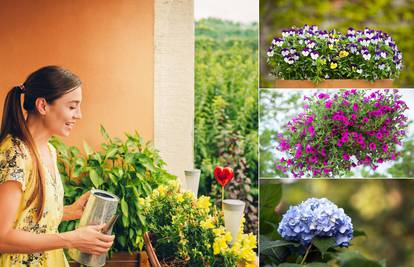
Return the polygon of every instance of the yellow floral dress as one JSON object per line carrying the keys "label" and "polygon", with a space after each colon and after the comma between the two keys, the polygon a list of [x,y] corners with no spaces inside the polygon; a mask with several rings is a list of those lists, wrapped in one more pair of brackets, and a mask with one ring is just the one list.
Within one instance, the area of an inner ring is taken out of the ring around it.
{"label": "yellow floral dress", "polygon": [[[19,139],[8,135],[0,145],[0,184],[6,181],[11,180],[17,181],[22,184],[23,195],[17,217],[13,225],[14,229],[40,234],[51,233],[58,233],[58,227],[61,221],[63,214],[63,198],[64,194],[63,187],[57,167],[56,154],[56,150],[50,143],[48,144],[54,160],[54,170],[56,182],[43,163],[42,166],[45,169],[46,177],[45,208],[40,221],[36,223],[35,217],[37,206],[37,201],[34,201],[29,207],[25,208],[25,204],[29,198],[34,189],[34,184],[31,178],[32,166],[32,160],[27,146]],[[26,266],[35,267],[39,266],[56,267],[69,267],[62,248],[43,252],[27,254],[0,254],[0,267],[19,266]]]}

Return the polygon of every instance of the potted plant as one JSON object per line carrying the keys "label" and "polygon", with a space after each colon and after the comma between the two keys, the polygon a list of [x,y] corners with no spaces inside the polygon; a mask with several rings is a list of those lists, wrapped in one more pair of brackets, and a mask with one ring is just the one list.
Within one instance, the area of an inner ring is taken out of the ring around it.
{"label": "potted plant", "polygon": [[181,192],[178,182],[171,181],[168,185],[161,185],[146,198],[140,200],[144,207],[144,214],[147,219],[146,229],[149,233],[146,237],[146,247],[150,260],[154,267],[159,266],[221,266],[225,267],[236,266],[256,266],[256,254],[254,250],[256,246],[256,237],[252,234],[243,233],[244,224],[242,222],[238,236],[235,241],[224,226],[222,214],[211,204],[209,197],[202,196],[197,199],[191,192]]}
{"label": "potted plant", "polygon": [[370,166],[374,171],[379,165],[389,161],[395,161],[399,155],[397,148],[401,145],[406,133],[408,118],[403,114],[408,108],[406,103],[402,100],[398,90],[364,90],[351,89],[332,92],[316,92],[312,95],[305,96],[304,110],[288,122],[278,136],[277,145],[278,159],[275,167],[287,174],[291,173],[294,177],[336,177],[345,174],[354,167],[361,165]]}
{"label": "potted plant", "polygon": [[328,32],[324,30],[319,30],[317,26],[305,26],[301,28],[293,28],[282,31],[282,36],[273,38],[271,46],[267,50],[267,63],[271,69],[271,74],[277,78],[275,87],[288,87],[307,88],[311,87],[344,88],[374,88],[392,87],[392,80],[399,76],[402,65],[402,55],[393,39],[385,32],[370,29],[356,30],[350,27],[345,35],[334,30]]}
{"label": "potted plant", "polygon": [[[64,186],[66,204],[70,204],[78,197],[93,187],[114,193],[121,199],[118,208],[119,219],[114,226],[113,233],[117,235],[110,253],[113,257],[107,261],[108,265],[128,262],[137,265],[139,261],[146,261],[146,255],[140,255],[144,242],[143,236],[145,224],[145,219],[138,199],[150,195],[153,189],[166,182],[176,178],[164,169],[165,164],[150,143],[145,143],[138,133],[132,134],[126,134],[127,139],[123,141],[118,138],[111,138],[102,125],[100,131],[105,140],[101,145],[101,151],[94,151],[84,142],[85,154],[82,154],[78,148],[66,146],[55,137],[51,143],[56,147],[58,154],[58,166]],[[79,221],[70,221],[61,223],[59,231],[67,231],[74,229]]]}

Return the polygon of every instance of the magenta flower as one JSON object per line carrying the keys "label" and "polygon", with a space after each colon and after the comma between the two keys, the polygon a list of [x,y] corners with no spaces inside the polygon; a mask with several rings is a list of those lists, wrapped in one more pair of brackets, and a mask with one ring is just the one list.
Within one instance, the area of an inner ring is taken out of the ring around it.
{"label": "magenta flower", "polygon": [[350,158],[348,154],[344,153],[342,156],[343,159],[345,160],[349,160]]}
{"label": "magenta flower", "polygon": [[377,132],[376,135],[377,138],[380,139],[383,137],[382,133],[381,132]]}
{"label": "magenta flower", "polygon": [[382,146],[382,150],[385,152],[389,151],[388,150],[388,145],[387,144],[383,144]]}
{"label": "magenta flower", "polygon": [[352,120],[356,120],[357,119],[357,115],[356,114],[352,114],[351,116]]}
{"label": "magenta flower", "polygon": [[333,103],[332,101],[328,101],[325,103],[325,107],[328,109],[330,109]]}
{"label": "magenta flower", "polygon": [[370,120],[366,117],[364,117],[362,121],[362,123],[368,123],[369,121]]}
{"label": "magenta flower", "polygon": [[372,142],[369,144],[369,149],[371,150],[375,150],[376,148],[376,144]]}
{"label": "magenta flower", "polygon": [[359,107],[357,103],[356,102],[353,106],[354,113],[355,112],[357,112]]}

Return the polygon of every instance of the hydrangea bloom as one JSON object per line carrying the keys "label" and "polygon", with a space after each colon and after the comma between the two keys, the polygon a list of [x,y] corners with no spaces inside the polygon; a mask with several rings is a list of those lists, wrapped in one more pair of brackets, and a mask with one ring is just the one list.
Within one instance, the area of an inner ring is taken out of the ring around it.
{"label": "hydrangea bloom", "polygon": [[307,80],[319,81],[323,79],[363,79],[372,81],[382,79],[393,79],[398,77],[403,66],[402,55],[393,39],[385,32],[378,30],[374,30],[367,28],[357,31],[350,27],[346,35],[334,30],[328,32],[317,27],[305,25],[303,28],[294,28],[282,31],[282,36],[274,38],[270,46],[267,50],[267,62],[271,69],[271,73],[276,77],[280,79]]}
{"label": "hydrangea bloom", "polygon": [[316,198],[310,198],[300,204],[295,206],[291,206],[283,216],[278,228],[278,231],[282,238],[289,241],[296,241],[305,246],[309,245],[314,237],[335,237],[337,246],[349,246],[350,241],[353,237],[353,226],[350,217],[346,215],[343,209],[338,207],[331,201],[325,198],[318,199]]}

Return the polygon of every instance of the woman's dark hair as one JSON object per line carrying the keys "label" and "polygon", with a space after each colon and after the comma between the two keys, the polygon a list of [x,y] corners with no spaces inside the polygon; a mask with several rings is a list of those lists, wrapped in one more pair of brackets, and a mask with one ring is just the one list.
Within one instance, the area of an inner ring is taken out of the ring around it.
{"label": "woman's dark hair", "polygon": [[37,209],[37,220],[39,221],[43,212],[45,197],[45,176],[44,172],[40,167],[40,158],[33,138],[29,130],[22,110],[21,99],[21,94],[24,94],[24,100],[23,107],[29,114],[37,112],[35,103],[37,98],[44,98],[50,105],[55,100],[75,89],[81,85],[80,78],[68,70],[58,66],[47,66],[37,70],[28,76],[26,80],[22,85],[13,87],[8,93],[6,97],[3,112],[0,134],[0,144],[9,134],[13,137],[16,137],[25,143],[29,150],[32,158],[32,177],[35,182],[35,188],[25,207],[27,207],[36,199],[40,208]]}

